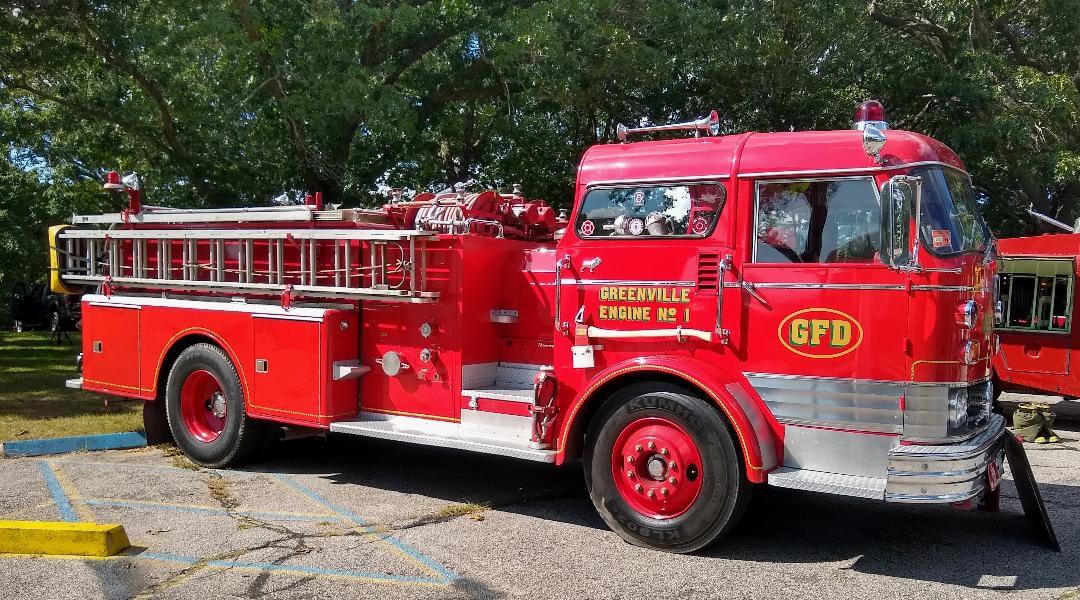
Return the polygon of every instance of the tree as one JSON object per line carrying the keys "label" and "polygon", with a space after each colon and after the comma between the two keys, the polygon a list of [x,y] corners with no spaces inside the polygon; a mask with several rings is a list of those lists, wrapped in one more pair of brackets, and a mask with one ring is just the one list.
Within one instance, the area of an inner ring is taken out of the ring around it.
{"label": "tree", "polygon": [[470,178],[499,187],[522,181],[528,194],[568,205],[577,161],[587,146],[612,139],[615,123],[685,120],[719,109],[725,131],[848,128],[854,105],[871,96],[884,100],[896,125],[939,137],[963,156],[988,201],[984,209],[999,232],[1014,233],[1032,225],[1023,210],[1029,205],[1066,221],[1080,215],[1080,137],[1076,39],[1080,38],[1080,11],[1070,10],[1067,0],[842,0],[838,2],[788,3],[769,0],[416,0],[405,2],[330,0],[250,0],[132,3],[79,0],[10,0],[0,17],[0,142],[40,163],[50,190],[101,177],[104,166],[141,172],[152,203],[194,206],[263,203],[282,192],[322,191],[329,201],[370,205],[386,186],[437,190]]}

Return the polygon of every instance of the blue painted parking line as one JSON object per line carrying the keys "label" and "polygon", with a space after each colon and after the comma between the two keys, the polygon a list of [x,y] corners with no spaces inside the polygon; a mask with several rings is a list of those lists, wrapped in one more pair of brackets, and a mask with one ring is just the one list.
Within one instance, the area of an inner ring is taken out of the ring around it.
{"label": "blue painted parking line", "polygon": [[389,534],[377,532],[364,520],[357,514],[326,499],[313,490],[280,473],[272,473],[275,478],[333,512],[346,518],[362,528],[368,533],[375,535],[382,536],[385,541],[410,557],[424,565],[441,576],[444,583],[450,583],[459,579],[458,575],[448,569],[438,562],[393,536]]}
{"label": "blue painted parking line", "polygon": [[59,481],[49,465],[44,461],[39,461],[37,466],[46,484],[48,490],[61,516],[62,520],[69,522],[78,522],[79,518],[69,498],[63,489]]}
{"label": "blue painted parking line", "polygon": [[[283,474],[266,473],[325,509],[327,514],[260,511],[227,510],[210,507],[170,504],[162,502],[83,497],[64,473],[54,465],[44,460],[39,460],[38,468],[61,517],[66,521],[94,520],[88,509],[94,507],[109,507],[172,512],[181,512],[220,516],[239,515],[269,520],[346,523],[356,527],[364,534],[388,546],[434,576],[409,575],[338,568],[327,568],[298,565],[284,565],[266,562],[233,560],[208,560],[198,557],[145,551],[125,553],[129,557],[187,565],[201,564],[210,567],[226,569],[240,569],[306,576],[326,576],[365,580],[378,583],[445,586],[457,580],[459,576],[435,560],[386,532],[379,531],[357,514],[325,498],[313,490]],[[90,461],[62,461],[61,464],[74,464],[115,467],[119,466],[173,468],[135,463],[94,463]],[[79,514],[86,514],[81,520]]]}
{"label": "blue painted parking line", "polygon": [[[373,580],[382,582],[442,585],[444,582],[429,578],[381,573],[372,573],[347,569],[324,568],[294,565],[286,565],[264,562],[250,562],[226,560],[213,560],[204,562],[205,566],[221,568],[247,568],[265,571],[278,572],[302,575],[321,575]],[[157,561],[193,565],[203,561],[187,556],[163,553],[142,552],[131,555]]]}
{"label": "blue painted parking line", "polygon": [[83,450],[97,450],[120,449],[140,447],[147,445],[145,434],[139,431],[134,432],[29,440],[25,440],[4,442],[2,446],[3,454],[12,457],[35,456],[66,453]]}

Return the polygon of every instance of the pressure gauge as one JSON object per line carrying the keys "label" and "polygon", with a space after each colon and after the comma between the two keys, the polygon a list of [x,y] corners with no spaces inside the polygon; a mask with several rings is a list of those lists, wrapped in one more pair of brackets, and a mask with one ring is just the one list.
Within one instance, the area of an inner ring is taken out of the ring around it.
{"label": "pressure gauge", "polygon": [[434,329],[432,324],[428,322],[425,322],[420,325],[419,329],[421,336],[425,338],[429,338],[434,333]]}

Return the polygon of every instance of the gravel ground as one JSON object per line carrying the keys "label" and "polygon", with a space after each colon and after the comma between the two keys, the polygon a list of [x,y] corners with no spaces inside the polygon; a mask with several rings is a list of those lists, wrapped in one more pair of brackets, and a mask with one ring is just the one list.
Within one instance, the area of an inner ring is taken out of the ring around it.
{"label": "gravel ground", "polygon": [[1062,428],[1062,444],[1027,448],[1063,549],[1060,554],[1046,550],[1023,515],[1008,471],[1003,482],[1003,512],[995,514],[883,503],[765,488],[758,491],[744,522],[727,540],[699,555],[675,556],[630,546],[606,529],[586,496],[580,467],[557,468],[499,458],[368,440],[342,439],[293,441],[246,470],[215,471],[198,469],[173,452],[158,448],[0,461],[0,519],[59,519],[62,513],[45,482],[53,478],[80,518],[123,523],[135,547],[125,556],[96,560],[15,556],[0,557],[0,598],[338,598],[615,598],[820,597],[961,598],[971,597],[1080,598],[1080,565],[1075,547],[1080,520],[1080,430]]}

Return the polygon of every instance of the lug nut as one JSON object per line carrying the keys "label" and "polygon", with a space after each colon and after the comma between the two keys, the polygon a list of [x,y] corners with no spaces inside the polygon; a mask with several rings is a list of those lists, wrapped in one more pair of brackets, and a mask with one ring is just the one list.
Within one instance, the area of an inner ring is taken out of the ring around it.
{"label": "lug nut", "polygon": [[661,448],[660,453],[661,455],[666,456],[670,453],[669,452],[667,448]]}
{"label": "lug nut", "polygon": [[655,491],[651,490],[647,493],[647,494],[649,498],[655,498],[656,494],[655,495]]}
{"label": "lug nut", "polygon": [[635,491],[640,492],[643,490],[643,486],[641,484],[637,484],[635,487]]}
{"label": "lug nut", "polygon": [[625,459],[627,463],[632,463],[634,462],[634,458],[632,455],[628,455]]}
{"label": "lug nut", "polygon": [[669,484],[674,485],[677,483],[677,478],[673,476],[668,479]]}
{"label": "lug nut", "polygon": [[637,444],[635,447],[635,451],[639,452],[639,453],[643,451],[643,447],[641,444]]}
{"label": "lug nut", "polygon": [[649,441],[651,442],[648,442],[648,448],[651,450],[655,450],[656,446],[654,442],[653,441]]}
{"label": "lug nut", "polygon": [[630,470],[628,470],[626,474],[628,478],[632,479],[636,476],[635,475],[634,471]]}
{"label": "lug nut", "polygon": [[670,493],[666,487],[663,488],[661,488],[661,495],[666,496]]}
{"label": "lug nut", "polygon": [[675,469],[677,465],[675,461],[671,461],[668,463],[668,467],[671,469]]}

